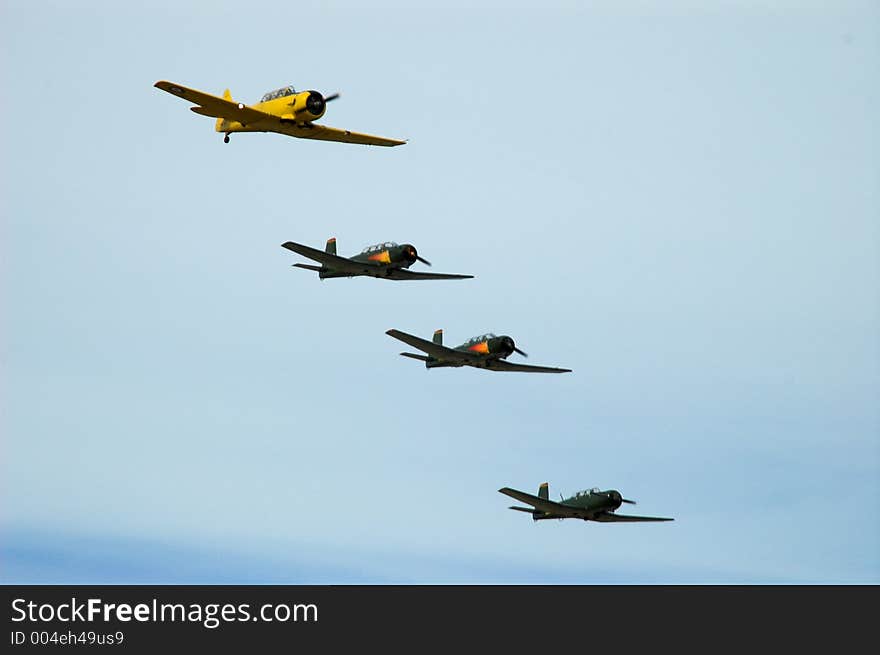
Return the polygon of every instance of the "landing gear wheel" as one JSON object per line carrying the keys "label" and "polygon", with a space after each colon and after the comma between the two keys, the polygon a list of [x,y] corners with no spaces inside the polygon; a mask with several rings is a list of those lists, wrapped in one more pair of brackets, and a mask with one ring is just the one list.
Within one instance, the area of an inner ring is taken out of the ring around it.
{"label": "landing gear wheel", "polygon": [[224,136],[224,143],[228,144],[230,142],[230,138],[228,134]]}

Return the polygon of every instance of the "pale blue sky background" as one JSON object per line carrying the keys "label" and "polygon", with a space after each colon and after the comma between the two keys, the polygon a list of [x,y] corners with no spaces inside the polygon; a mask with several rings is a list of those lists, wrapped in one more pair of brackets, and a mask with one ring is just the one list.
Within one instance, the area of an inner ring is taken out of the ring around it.
{"label": "pale blue sky background", "polygon": [[[625,3],[506,4],[386,3],[247,4],[222,2],[130,4],[4,1],[0,18],[2,58],[2,482],[0,576],[5,582],[880,582],[880,92],[880,7],[872,2]],[[323,123],[412,141],[394,150],[302,141],[272,135],[234,135],[229,145],[183,102],[152,87],[161,78],[250,102],[283,85],[342,92]],[[474,273],[475,280],[418,284],[318,279],[289,265],[302,260],[279,247],[286,239],[319,245],[336,235],[342,255],[383,239],[413,242],[438,271]],[[441,326],[452,343],[489,330],[512,335],[535,363],[574,368],[568,376],[535,376],[424,368],[397,355],[402,347],[383,333],[391,327],[425,335]],[[533,521],[509,510],[501,486],[533,490],[545,480],[556,495],[596,485],[637,499],[639,513],[675,516],[671,525],[629,525]]]}

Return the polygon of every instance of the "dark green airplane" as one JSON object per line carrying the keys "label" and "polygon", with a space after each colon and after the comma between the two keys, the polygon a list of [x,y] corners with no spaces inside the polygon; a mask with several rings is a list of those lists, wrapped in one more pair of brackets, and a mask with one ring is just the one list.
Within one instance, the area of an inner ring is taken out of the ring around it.
{"label": "dark green airplane", "polygon": [[491,333],[477,336],[454,348],[443,346],[443,330],[435,331],[432,342],[391,328],[385,333],[426,353],[425,355],[404,352],[399,355],[425,362],[426,368],[471,366],[496,371],[544,373],[560,373],[571,372],[570,369],[515,364],[504,360],[514,352],[528,358],[526,353],[516,347],[514,340],[508,336],[497,336]]}
{"label": "dark green airplane", "polygon": [[368,276],[394,280],[465,279],[474,277],[470,275],[442,274],[415,272],[407,270],[417,260],[431,267],[430,262],[420,256],[412,244],[398,244],[390,241],[365,248],[362,252],[350,258],[341,257],[336,254],[336,239],[332,238],[328,240],[324,251],[290,241],[283,243],[282,247],[321,263],[321,266],[297,263],[292,266],[318,272],[320,279],[343,277]]}
{"label": "dark green airplane", "polygon": [[618,515],[614,511],[624,503],[636,505],[635,501],[626,499],[616,490],[601,491],[596,488],[586,491],[579,492],[572,496],[559,502],[549,500],[549,483],[542,483],[536,496],[506,487],[499,489],[499,492],[532,506],[533,509],[513,506],[508,509],[532,514],[533,520],[574,518],[602,522],[650,522],[671,521],[675,519],[667,518]]}

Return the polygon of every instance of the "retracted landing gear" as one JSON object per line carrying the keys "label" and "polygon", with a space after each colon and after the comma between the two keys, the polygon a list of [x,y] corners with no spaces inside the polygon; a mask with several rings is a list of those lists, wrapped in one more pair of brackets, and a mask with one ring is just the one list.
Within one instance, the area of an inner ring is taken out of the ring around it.
{"label": "retracted landing gear", "polygon": [[226,134],[224,137],[224,143],[228,144],[230,142],[230,138],[229,134]]}

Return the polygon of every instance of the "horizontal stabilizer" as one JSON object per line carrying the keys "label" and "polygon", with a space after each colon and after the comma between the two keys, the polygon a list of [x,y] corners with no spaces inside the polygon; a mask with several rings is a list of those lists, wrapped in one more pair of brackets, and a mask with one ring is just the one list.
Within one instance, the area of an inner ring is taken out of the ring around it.
{"label": "horizontal stabilizer", "polygon": [[218,113],[216,109],[211,109],[203,107],[197,106],[190,108],[192,112],[202,115],[212,117],[218,117]]}
{"label": "horizontal stabilizer", "polygon": [[322,267],[307,264],[297,263],[292,265],[292,266],[313,271],[320,272]]}
{"label": "horizontal stabilizer", "polygon": [[399,355],[406,357],[426,362],[430,360],[431,358],[427,356],[411,353],[403,352]]}

